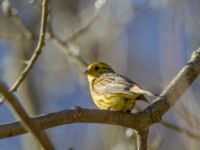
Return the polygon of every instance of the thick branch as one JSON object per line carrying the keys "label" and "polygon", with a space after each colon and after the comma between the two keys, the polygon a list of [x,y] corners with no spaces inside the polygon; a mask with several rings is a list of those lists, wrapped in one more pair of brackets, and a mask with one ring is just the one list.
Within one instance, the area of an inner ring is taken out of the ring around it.
{"label": "thick branch", "polygon": [[[78,108],[64,110],[62,111],[39,116],[33,118],[33,121],[37,124],[40,129],[46,129],[52,127],[54,127],[60,125],[76,123],[100,123],[107,124],[118,125],[131,128],[138,129],[146,124],[147,120],[148,122],[150,120],[140,119],[145,116],[144,115],[143,113],[139,113],[135,114],[119,112],[90,109],[82,109],[84,108],[76,107]],[[15,123],[10,123],[2,125],[0,125],[0,138],[2,138],[19,135],[19,134],[23,134],[27,132],[20,124],[19,122],[13,122]]]}
{"label": "thick branch", "polygon": [[40,143],[42,147],[46,150],[52,150],[54,149],[53,146],[48,139],[47,135],[41,130],[38,127],[32,120],[27,113],[16,96],[9,92],[8,88],[6,87],[4,83],[0,83],[0,92],[4,97],[10,105],[15,114],[22,120],[20,122],[24,128],[31,133],[37,142]]}

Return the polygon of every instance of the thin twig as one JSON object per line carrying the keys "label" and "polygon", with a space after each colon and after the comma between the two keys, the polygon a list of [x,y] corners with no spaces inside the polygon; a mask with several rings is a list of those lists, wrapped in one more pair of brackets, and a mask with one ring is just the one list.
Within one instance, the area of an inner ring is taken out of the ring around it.
{"label": "thin twig", "polygon": [[[40,29],[40,33],[37,45],[35,50],[34,51],[33,55],[31,56],[30,60],[26,61],[28,63],[26,63],[27,65],[21,73],[18,78],[14,83],[10,89],[9,91],[11,92],[15,92],[20,85],[26,77],[27,75],[33,67],[42,51],[42,49],[45,44],[45,36],[47,24],[48,14],[48,8],[49,0],[43,0],[42,7],[41,25]],[[1,104],[3,101],[2,99]]]}
{"label": "thin twig", "polygon": [[[30,118],[18,99],[13,95],[11,93],[17,90],[17,89],[26,77],[28,73],[31,69],[37,60],[37,59],[41,53],[42,49],[42,48],[45,44],[45,36],[47,23],[48,11],[48,7],[49,1],[47,0],[43,0],[42,7],[41,26],[40,30],[40,34],[37,46],[32,56],[28,62],[27,60],[27,65],[13,85],[8,91],[6,87],[3,83],[1,83],[0,88],[0,90],[3,95],[9,103],[12,108],[16,114],[20,117],[22,125],[30,132],[45,150],[53,150],[54,148],[47,136],[43,131],[38,129],[38,128]],[[17,22],[18,24],[22,22]]]}
{"label": "thin twig", "polygon": [[50,141],[49,140],[46,134],[42,130],[38,128],[37,124],[33,121],[32,120],[27,113],[20,102],[19,99],[10,92],[4,83],[0,83],[0,92],[4,97],[10,105],[16,115],[20,118],[20,122],[25,129],[31,133],[36,141],[46,150],[54,150],[54,148]]}
{"label": "thin twig", "polygon": [[12,87],[11,86],[10,92],[12,92],[16,91],[19,86],[26,77],[29,72],[30,71],[37,60],[42,51],[42,49],[45,44],[45,36],[47,24],[48,12],[48,8],[49,0],[43,0],[42,7],[42,14],[41,21],[40,34],[38,42],[36,49],[35,49],[33,54],[30,59],[27,63],[27,65],[23,71],[21,73],[19,77],[15,82]]}

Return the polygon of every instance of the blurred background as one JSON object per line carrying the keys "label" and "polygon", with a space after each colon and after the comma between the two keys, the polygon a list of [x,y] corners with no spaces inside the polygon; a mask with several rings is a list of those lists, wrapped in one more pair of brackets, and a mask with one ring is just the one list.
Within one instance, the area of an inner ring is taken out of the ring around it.
{"label": "blurred background", "polygon": [[[83,60],[88,63],[95,61],[102,61],[107,63],[113,67],[116,71],[127,76],[146,89],[155,93],[160,93],[188,60],[192,52],[200,46],[200,0],[194,0],[97,0],[51,0],[49,15],[49,21],[47,30],[49,36],[46,40],[46,44],[38,60],[24,82],[16,93],[22,101],[24,106],[31,116],[57,111],[78,106],[88,108],[96,108],[90,97],[87,80],[83,72],[84,66],[80,64],[79,59]],[[24,62],[30,58],[36,46],[39,35],[41,12],[41,0],[0,0],[0,77],[10,86],[14,83],[25,66]],[[164,123],[153,125],[150,129],[148,144],[148,150],[165,150],[169,149],[184,150],[198,150],[200,146],[200,118],[198,114],[200,113],[200,104],[199,97],[200,79],[198,78],[173,108],[170,109],[163,117]],[[135,136],[132,130],[110,125],[92,124],[70,124],[56,127],[46,130],[52,142],[58,150],[133,150],[135,147]],[[20,150],[24,149],[35,150],[40,149],[30,135],[28,134],[0,140],[1,149],[8,150]],[[5,101],[0,107],[0,123],[10,122],[17,120],[10,110]],[[137,107],[143,109],[149,105],[138,102]],[[54,40],[58,40],[65,44],[66,48],[63,48],[62,44]],[[64,50],[68,51],[69,55],[63,53]]]}

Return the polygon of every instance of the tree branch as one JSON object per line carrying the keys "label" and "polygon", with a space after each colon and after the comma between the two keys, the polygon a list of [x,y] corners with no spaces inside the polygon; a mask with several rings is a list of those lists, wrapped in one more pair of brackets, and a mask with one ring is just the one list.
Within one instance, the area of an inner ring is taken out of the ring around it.
{"label": "tree branch", "polygon": [[[30,132],[38,143],[46,150],[53,150],[54,148],[44,131],[38,129],[37,125],[35,125],[33,121],[30,119],[28,114],[23,107],[18,99],[13,94],[12,96],[12,92],[16,91],[17,89],[26,77],[28,73],[31,69],[37,60],[37,59],[41,53],[43,47],[45,43],[45,36],[47,23],[48,11],[48,7],[49,1],[47,0],[43,0],[42,7],[42,12],[41,23],[40,34],[37,46],[32,56],[28,62],[27,61],[27,65],[25,68],[21,73],[19,77],[15,82],[12,87],[8,90],[5,84],[4,83],[0,83],[0,91],[4,97],[10,105],[13,110],[14,110],[15,114],[17,114],[21,120],[21,123],[26,130]],[[22,22],[17,22],[20,23]]]}
{"label": "tree branch", "polygon": [[154,123],[159,122],[164,114],[173,106],[184,93],[189,87],[192,83],[198,76],[200,72],[200,48],[198,49],[192,53],[191,57],[187,63],[179,72],[176,76],[165,89],[155,101],[153,104],[148,107],[143,111],[147,116],[151,117],[153,122],[148,122],[151,124],[150,125]]}
{"label": "tree branch", "polygon": [[21,120],[20,122],[25,129],[30,132],[38,143],[46,150],[52,150],[54,149],[53,146],[49,140],[47,136],[43,131],[38,128],[34,121],[31,120],[31,119],[23,107],[18,99],[14,95],[10,93],[8,89],[4,83],[0,83],[0,92],[4,97],[10,105],[14,112]]}
{"label": "tree branch", "polygon": [[[15,92],[20,85],[26,77],[27,75],[33,67],[42,51],[42,49],[45,44],[45,36],[47,24],[48,12],[48,10],[49,0],[43,0],[42,7],[41,25],[40,29],[40,33],[37,45],[32,56],[31,56],[30,60],[26,61],[27,66],[26,66],[17,79],[12,86],[9,91],[11,92]],[[0,102],[1,103],[3,103],[4,100],[2,99]]]}
{"label": "tree branch", "polygon": [[[32,118],[33,122],[38,125],[38,128],[43,129],[45,129],[53,127],[60,125],[76,123],[98,123],[107,124],[118,125],[135,129],[139,129],[140,127],[145,126],[146,120],[141,119],[139,118],[144,117],[144,114],[142,113],[133,114],[129,113],[118,112],[102,110],[90,109],[85,109],[78,107],[77,107],[73,109],[68,109],[61,111],[42,115]],[[20,124],[19,122],[14,122],[6,124],[0,125],[0,138],[2,138],[19,135],[19,134],[23,134],[27,132]]]}
{"label": "tree branch", "polygon": [[42,51],[42,49],[45,44],[45,36],[47,24],[48,12],[48,10],[49,0],[43,0],[42,7],[41,25],[40,29],[40,33],[38,43],[36,49],[35,48],[34,52],[29,61],[27,61],[27,65],[23,71],[21,73],[19,77],[15,82],[12,87],[11,86],[10,92],[13,92],[17,90],[17,89],[26,77],[27,75],[34,65]]}

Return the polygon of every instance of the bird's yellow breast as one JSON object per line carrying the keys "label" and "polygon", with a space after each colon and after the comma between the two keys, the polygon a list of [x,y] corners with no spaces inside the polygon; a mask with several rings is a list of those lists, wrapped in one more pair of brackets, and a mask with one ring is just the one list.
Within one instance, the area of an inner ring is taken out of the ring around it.
{"label": "bird's yellow breast", "polygon": [[96,93],[93,89],[92,85],[90,85],[90,90],[92,98],[97,107],[103,110],[107,110],[122,111],[124,112],[132,110],[135,104],[135,99],[137,96],[138,95],[129,96],[121,94],[102,94]]}

